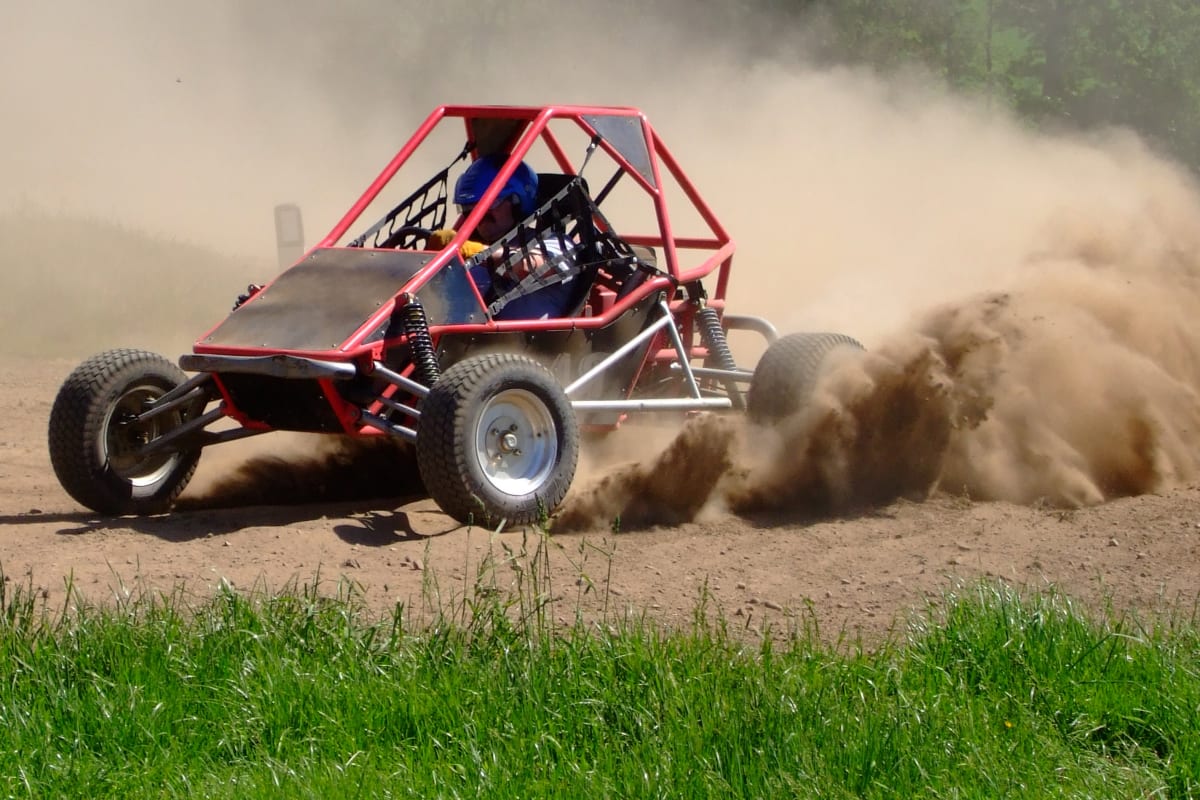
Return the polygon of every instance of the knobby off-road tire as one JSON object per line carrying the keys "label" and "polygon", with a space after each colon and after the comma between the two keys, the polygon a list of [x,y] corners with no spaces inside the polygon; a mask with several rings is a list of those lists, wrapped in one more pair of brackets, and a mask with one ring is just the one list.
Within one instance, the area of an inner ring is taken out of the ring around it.
{"label": "knobby off-road tire", "polygon": [[831,333],[798,333],[785,336],[772,343],[760,360],[754,372],[747,396],[747,413],[750,420],[760,424],[771,424],[796,413],[808,400],[815,388],[820,371],[827,357],[836,350],[848,348],[858,350],[865,349],[857,340],[843,334]]}
{"label": "knobby off-road tire", "polygon": [[79,503],[102,514],[151,514],[167,511],[192,477],[200,455],[199,448],[170,449],[147,456],[136,455],[141,446],[185,422],[186,412],[177,409],[140,423],[134,419],[151,402],[182,383],[187,376],[162,356],[138,350],[120,349],[98,354],[77,367],[62,385],[51,410],[48,433],[51,462],[62,487]]}
{"label": "knobby off-road tire", "polygon": [[533,524],[556,509],[567,493],[575,473],[579,450],[579,429],[567,397],[552,374],[537,361],[519,354],[491,354],[465,359],[445,371],[421,404],[416,451],[421,478],[433,499],[448,514],[463,523],[516,526]]}

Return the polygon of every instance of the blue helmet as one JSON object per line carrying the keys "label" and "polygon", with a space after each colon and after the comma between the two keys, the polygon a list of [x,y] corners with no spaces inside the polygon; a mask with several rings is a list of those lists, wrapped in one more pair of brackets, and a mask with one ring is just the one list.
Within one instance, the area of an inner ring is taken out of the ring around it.
{"label": "blue helmet", "polygon": [[[460,206],[475,205],[493,182],[507,158],[503,155],[492,155],[478,158],[460,175],[455,184],[454,202]],[[538,185],[538,176],[534,170],[522,161],[516,168],[500,192],[498,201],[511,196],[516,196],[522,214],[527,215],[535,211]]]}

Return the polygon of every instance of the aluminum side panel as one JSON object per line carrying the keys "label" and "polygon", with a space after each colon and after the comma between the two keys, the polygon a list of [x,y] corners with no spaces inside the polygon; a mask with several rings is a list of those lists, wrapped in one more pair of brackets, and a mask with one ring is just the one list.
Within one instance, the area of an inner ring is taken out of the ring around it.
{"label": "aluminum side panel", "polygon": [[312,351],[335,349],[352,336],[380,307],[391,299],[433,257],[433,253],[404,251],[381,251],[352,248],[319,249],[285,272],[249,302],[236,310],[202,341],[205,345]]}

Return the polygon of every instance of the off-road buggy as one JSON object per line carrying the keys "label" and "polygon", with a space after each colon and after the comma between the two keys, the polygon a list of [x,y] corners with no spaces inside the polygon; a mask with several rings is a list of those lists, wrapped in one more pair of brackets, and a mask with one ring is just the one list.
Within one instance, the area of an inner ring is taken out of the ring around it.
{"label": "off-road buggy", "polygon": [[[856,342],[840,334],[798,334],[780,339],[766,320],[730,314],[724,305],[735,245],[642,113],[633,108],[446,106],[430,115],[332,230],[296,263],[238,305],[174,364],[155,353],[126,349],[107,351],[84,362],[65,381],[50,412],[49,449],[56,475],[70,496],[104,514],[148,514],[167,511],[192,477],[203,447],[275,430],[399,438],[410,443],[427,491],[446,513],[466,523],[525,525],[555,511],[572,484],[583,430],[605,431],[637,412],[747,411],[758,421],[784,416],[800,403],[825,355]],[[523,160],[538,170],[537,211],[486,251],[466,258],[468,238]],[[571,254],[567,269],[498,283],[494,294],[482,296],[469,271],[483,257],[502,266],[524,258],[532,249]],[[560,319],[503,319],[507,303],[564,276],[571,279],[571,307]],[[465,217],[454,210],[451,176],[475,159],[504,157],[495,181]],[[726,337],[734,328],[756,332],[771,343],[754,372],[737,367]],[[396,202],[387,194],[405,167],[426,179]],[[351,228],[371,208],[378,220],[347,240]]]}

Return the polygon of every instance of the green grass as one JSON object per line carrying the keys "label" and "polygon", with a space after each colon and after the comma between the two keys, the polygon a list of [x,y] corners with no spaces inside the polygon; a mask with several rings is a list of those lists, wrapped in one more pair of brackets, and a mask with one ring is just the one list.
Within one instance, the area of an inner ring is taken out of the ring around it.
{"label": "green grass", "polygon": [[477,797],[1190,797],[1200,795],[1200,640],[1194,620],[1145,630],[1126,618],[1092,619],[1055,594],[1025,597],[1005,587],[982,585],[929,610],[906,638],[871,648],[823,643],[813,630],[748,646],[717,621],[669,632],[637,618],[556,628],[549,623],[541,579],[526,574],[524,588],[509,597],[486,577],[451,611],[410,629],[404,608],[384,620],[370,618],[350,586],[327,598],[310,588],[248,596],[226,590],[192,608],[178,596],[139,597],[112,608],[75,604],[61,613],[47,613],[29,592],[6,583],[0,625],[0,794],[15,797]]}

